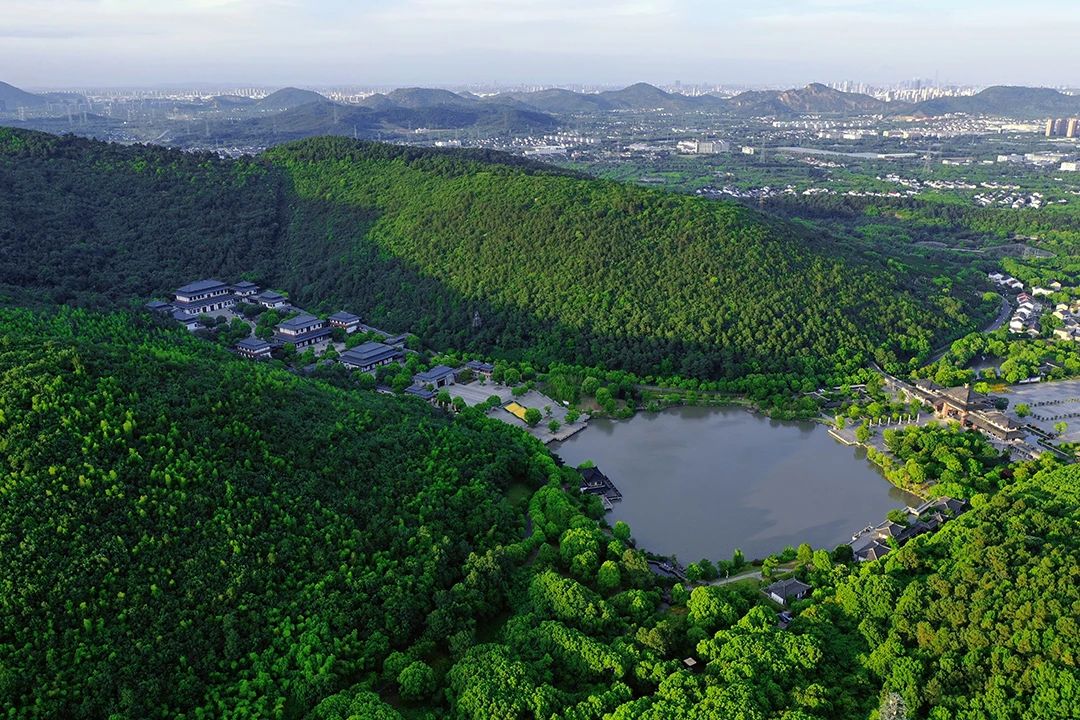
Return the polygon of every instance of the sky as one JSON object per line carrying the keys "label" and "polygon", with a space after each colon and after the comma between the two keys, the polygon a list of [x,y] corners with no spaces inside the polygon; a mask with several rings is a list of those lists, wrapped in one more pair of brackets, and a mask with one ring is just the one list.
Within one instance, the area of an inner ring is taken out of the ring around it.
{"label": "sky", "polygon": [[1076,48],[1080,32],[1080,4],[1071,0],[750,0],[240,0],[0,0],[0,80],[28,88],[148,86],[167,84],[355,86],[566,84],[624,85],[639,81],[785,86],[844,80],[884,84],[920,77],[961,84],[1013,84],[1080,87]]}

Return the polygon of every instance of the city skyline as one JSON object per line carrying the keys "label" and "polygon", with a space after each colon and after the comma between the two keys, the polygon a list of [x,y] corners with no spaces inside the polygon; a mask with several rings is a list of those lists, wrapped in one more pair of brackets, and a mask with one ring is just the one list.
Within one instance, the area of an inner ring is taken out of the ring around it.
{"label": "city skyline", "polygon": [[1060,57],[1080,31],[1080,8],[1049,0],[1035,0],[1019,15],[1014,3],[959,1],[945,10],[925,0],[897,5],[876,0],[784,0],[753,8],[691,0],[595,0],[587,4],[560,0],[403,0],[396,2],[325,0],[308,3],[283,0],[163,0],[151,4],[135,0],[14,0],[6,10],[5,28],[0,29],[0,52],[9,60],[3,80],[25,87],[192,85],[308,85],[432,86],[558,84],[626,85],[636,81],[791,86],[848,79],[883,86],[919,76],[962,85],[1018,84],[1063,87],[1080,85],[1080,79]]}

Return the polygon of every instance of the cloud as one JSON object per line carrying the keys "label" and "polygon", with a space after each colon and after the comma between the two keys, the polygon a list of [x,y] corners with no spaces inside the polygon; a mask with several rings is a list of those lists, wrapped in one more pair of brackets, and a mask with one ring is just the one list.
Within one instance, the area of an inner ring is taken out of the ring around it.
{"label": "cloud", "polygon": [[4,0],[4,17],[0,29],[0,53],[11,81],[40,86],[166,82],[200,79],[257,83],[355,84],[436,83],[490,81],[574,82],[681,79],[773,84],[845,77],[875,80],[899,79],[941,70],[958,80],[989,82],[1001,77],[1034,83],[1060,82],[1069,72],[1062,55],[1080,33],[1080,11],[1075,4],[1062,8],[1051,0],[1031,0],[1019,14],[1014,3],[969,0],[886,2],[879,0],[771,0],[755,3],[720,0],[225,0]]}

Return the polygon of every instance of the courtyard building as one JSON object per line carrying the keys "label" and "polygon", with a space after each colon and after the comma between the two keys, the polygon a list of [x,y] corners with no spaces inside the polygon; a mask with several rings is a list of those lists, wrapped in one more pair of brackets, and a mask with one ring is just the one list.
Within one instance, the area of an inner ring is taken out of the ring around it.
{"label": "courtyard building", "polygon": [[794,578],[790,578],[770,584],[763,590],[769,598],[782,605],[786,605],[794,601],[803,599],[809,595],[813,588],[809,585]]}
{"label": "courtyard building", "polygon": [[454,384],[455,380],[455,374],[453,369],[444,365],[439,365],[431,369],[414,375],[414,383],[420,386],[431,386],[435,388],[445,387]]}
{"label": "courtyard building", "polygon": [[381,343],[373,342],[366,342],[343,353],[339,358],[341,363],[350,368],[364,372],[369,372],[380,366],[389,364],[396,361],[400,361],[404,356],[401,350]]}
{"label": "courtyard building", "polygon": [[238,299],[244,299],[254,297],[259,291],[259,286],[249,281],[241,281],[233,284],[232,288],[234,296]]}
{"label": "courtyard building", "polygon": [[270,359],[272,346],[269,342],[255,337],[249,337],[241,340],[235,345],[235,351],[242,356],[251,359]]}
{"label": "courtyard building", "polygon": [[361,323],[359,316],[344,311],[340,311],[329,316],[327,320],[330,326],[343,329],[348,334],[352,334],[360,329]]}
{"label": "courtyard building", "polygon": [[274,337],[275,341],[281,344],[291,343],[298,349],[313,345],[329,338],[331,330],[324,321],[314,316],[302,314],[284,321],[276,326]]}
{"label": "courtyard building", "polygon": [[207,279],[190,283],[175,290],[173,306],[177,309],[193,315],[219,311],[233,306],[235,302],[231,286],[215,279]]}
{"label": "courtyard building", "polygon": [[288,299],[282,295],[273,291],[267,290],[253,296],[253,300],[267,309],[274,309],[284,307],[290,304]]}

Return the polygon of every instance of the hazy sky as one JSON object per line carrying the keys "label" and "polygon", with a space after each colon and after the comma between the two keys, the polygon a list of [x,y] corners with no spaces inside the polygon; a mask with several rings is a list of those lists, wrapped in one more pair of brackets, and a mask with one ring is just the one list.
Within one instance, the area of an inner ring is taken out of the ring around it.
{"label": "hazy sky", "polygon": [[0,0],[0,79],[27,87],[91,86],[182,83],[406,85],[410,84],[549,83],[712,82],[791,85],[845,79],[884,82],[939,75],[942,81],[1080,86],[1080,4],[1072,0],[795,0],[429,0]]}

